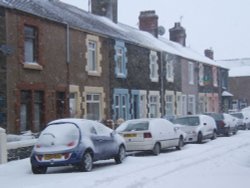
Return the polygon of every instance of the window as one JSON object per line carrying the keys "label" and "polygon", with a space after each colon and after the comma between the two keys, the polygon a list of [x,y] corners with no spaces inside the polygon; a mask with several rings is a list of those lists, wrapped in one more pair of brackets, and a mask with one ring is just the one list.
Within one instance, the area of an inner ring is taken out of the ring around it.
{"label": "window", "polygon": [[188,74],[189,84],[194,84],[194,64],[191,62],[189,62],[188,65]]}
{"label": "window", "polygon": [[169,115],[173,115],[174,114],[173,110],[175,109],[173,109],[174,105],[173,100],[173,95],[167,95],[166,98],[166,114]]}
{"label": "window", "polygon": [[186,95],[182,95],[182,115],[186,115],[187,113],[187,96]]}
{"label": "window", "polygon": [[195,114],[195,96],[191,95],[192,96],[188,96],[188,112],[192,114]]}
{"label": "window", "polygon": [[158,96],[153,96],[153,95],[149,97],[149,116],[150,118],[154,118],[158,117]]}
{"label": "window", "polygon": [[101,109],[100,94],[87,94],[86,98],[87,108],[87,119],[96,120],[98,121],[101,120]]}
{"label": "window", "polygon": [[43,91],[35,91],[34,94],[34,129],[32,129],[36,132],[40,131],[42,127],[39,126],[42,124],[43,120],[43,116],[44,110],[43,105],[44,101],[43,98],[44,100],[44,95]]}
{"label": "window", "polygon": [[182,113],[182,108],[181,104],[182,106],[181,95],[179,94],[178,93],[176,99],[177,111],[177,115],[181,115]]}
{"label": "window", "polygon": [[140,118],[146,118],[147,117],[147,113],[146,102],[147,102],[146,99],[146,95],[144,94],[142,95],[140,95]]}
{"label": "window", "polygon": [[29,26],[25,26],[24,29],[24,57],[25,63],[36,63],[37,59],[37,29],[34,27]]}
{"label": "window", "polygon": [[166,64],[166,78],[169,82],[173,82],[174,80],[174,61],[172,60],[168,60]]}
{"label": "window", "polygon": [[215,67],[213,67],[212,71],[213,69],[213,84],[216,88],[218,85],[218,81],[217,72],[217,68]]}
{"label": "window", "polygon": [[32,131],[37,132],[41,131],[44,127],[43,128],[44,122],[44,106],[43,108],[44,100],[44,92],[42,91],[22,90],[21,89],[20,96],[20,132],[31,130]]}
{"label": "window", "polygon": [[203,64],[199,64],[199,83],[202,87],[204,84],[204,68]]}
{"label": "window", "polygon": [[70,117],[75,117],[77,113],[77,93],[70,93],[69,99],[70,101],[69,100],[70,113]]}
{"label": "window", "polygon": [[91,41],[91,39],[88,43],[88,71],[97,71],[97,56],[96,58],[97,54],[96,52],[97,50],[97,45],[95,41]]}
{"label": "window", "polygon": [[205,113],[206,112],[205,109],[205,98],[202,96],[200,96],[199,99],[199,113]]}
{"label": "window", "polygon": [[157,53],[152,51],[151,50],[150,57],[150,77],[151,81],[156,82],[158,82],[159,78],[158,71],[158,66],[157,62],[158,60]]}
{"label": "window", "polygon": [[127,50],[124,42],[120,41],[116,41],[115,45],[115,49],[116,53],[114,59],[115,57],[115,73],[116,77],[121,78],[126,78],[127,76],[127,70],[126,66],[127,62],[126,54]]}

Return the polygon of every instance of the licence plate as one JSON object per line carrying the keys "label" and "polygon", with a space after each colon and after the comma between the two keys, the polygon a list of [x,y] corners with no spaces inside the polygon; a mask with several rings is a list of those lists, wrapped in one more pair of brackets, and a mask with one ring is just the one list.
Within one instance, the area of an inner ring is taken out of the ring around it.
{"label": "licence plate", "polygon": [[124,137],[128,138],[135,137],[136,137],[136,134],[124,134]]}
{"label": "licence plate", "polygon": [[61,159],[62,155],[60,154],[47,154],[45,155],[44,156],[44,160],[58,159]]}

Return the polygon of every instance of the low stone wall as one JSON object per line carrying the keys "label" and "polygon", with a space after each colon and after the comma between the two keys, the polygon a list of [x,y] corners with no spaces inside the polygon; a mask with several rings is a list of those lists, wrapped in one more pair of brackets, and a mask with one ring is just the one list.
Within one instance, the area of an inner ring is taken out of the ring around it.
{"label": "low stone wall", "polygon": [[33,146],[28,146],[30,147],[25,147],[14,149],[12,149],[8,150],[8,155],[7,160],[10,161],[14,160],[23,159],[30,157],[31,151],[32,153]]}

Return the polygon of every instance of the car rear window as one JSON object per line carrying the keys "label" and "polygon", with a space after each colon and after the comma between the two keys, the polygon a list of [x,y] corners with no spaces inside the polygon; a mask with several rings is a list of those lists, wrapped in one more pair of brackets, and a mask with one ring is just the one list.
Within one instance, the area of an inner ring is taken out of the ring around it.
{"label": "car rear window", "polygon": [[70,143],[71,142],[78,142],[80,135],[79,129],[78,129],[76,125],[69,123],[64,123],[62,124],[52,124],[47,127],[41,134],[39,137],[38,142],[40,144],[44,146],[49,145],[47,146],[51,145],[51,143],[56,146],[62,145],[66,145]]}
{"label": "car rear window", "polygon": [[206,114],[207,115],[211,116],[212,117],[217,121],[222,120],[224,120],[224,118],[223,114],[218,114],[214,113],[208,114],[210,113]]}
{"label": "car rear window", "polygon": [[242,113],[232,113],[231,115],[240,119],[243,119],[244,118]]}
{"label": "car rear window", "polygon": [[128,122],[126,126],[120,131],[141,131],[148,130],[149,128],[149,122],[145,121],[146,122]]}
{"label": "car rear window", "polygon": [[199,117],[185,117],[181,118],[178,118],[174,120],[174,123],[177,124],[192,126],[196,126],[200,124],[200,122]]}

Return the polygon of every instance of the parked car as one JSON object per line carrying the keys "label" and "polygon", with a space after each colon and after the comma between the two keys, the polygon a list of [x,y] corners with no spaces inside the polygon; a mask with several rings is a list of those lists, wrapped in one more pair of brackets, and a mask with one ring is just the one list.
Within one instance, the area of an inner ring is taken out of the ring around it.
{"label": "parked car", "polygon": [[216,122],[217,129],[217,133],[218,135],[222,135],[229,136],[231,133],[236,134],[238,129],[237,128],[237,122],[235,118],[232,118],[234,117],[230,115],[225,113],[205,113],[208,115],[214,118]]}
{"label": "parked car", "polygon": [[238,126],[238,129],[243,130],[247,129],[246,128],[246,118],[244,116],[242,112],[233,112],[235,113],[230,113],[230,115],[235,116],[233,117],[237,118],[238,124],[237,122]]}
{"label": "parked car", "polygon": [[242,111],[242,113],[244,117],[244,119],[243,119],[245,126],[246,124],[246,129],[250,130],[250,111],[248,110],[244,110],[246,111]]}
{"label": "parked car", "polygon": [[168,120],[160,118],[155,118],[151,119],[138,119],[125,121],[115,130],[122,135],[125,139],[127,147],[127,151],[152,151],[154,155],[158,155],[162,149],[173,147],[180,149],[183,147],[185,137],[185,133]]}
{"label": "parked car", "polygon": [[175,119],[174,123],[180,125],[181,129],[187,134],[185,142],[193,142],[202,143],[204,139],[216,139],[217,135],[217,129],[215,120],[211,117],[206,115],[190,115],[181,117]]}
{"label": "parked car", "polygon": [[33,149],[30,159],[33,174],[41,174],[46,173],[48,167],[63,166],[72,165],[76,167],[81,171],[91,171],[93,166],[94,161],[114,158],[117,164],[122,163],[122,162],[126,155],[126,149],[125,140],[121,136],[111,129],[100,123],[95,121],[90,120],[78,119],[73,118],[71,119],[61,119],[50,122],[46,128],[41,133],[36,144]]}

